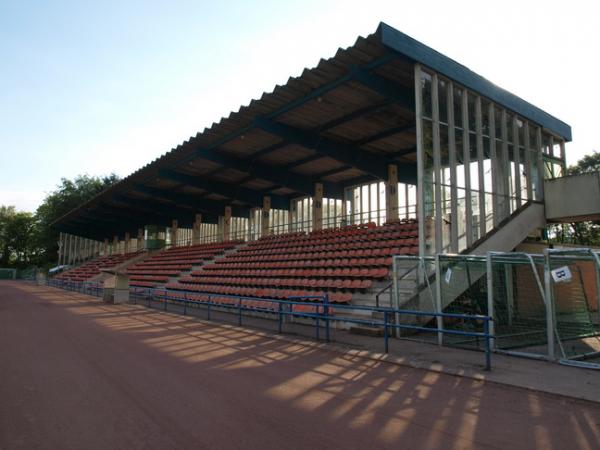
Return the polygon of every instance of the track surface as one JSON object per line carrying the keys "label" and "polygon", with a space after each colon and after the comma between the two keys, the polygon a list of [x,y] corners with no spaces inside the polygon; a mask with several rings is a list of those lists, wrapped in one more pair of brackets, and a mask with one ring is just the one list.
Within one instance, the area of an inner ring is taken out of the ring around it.
{"label": "track surface", "polygon": [[600,405],[568,400],[518,389],[347,356],[278,339],[251,330],[203,322],[140,307],[106,305],[95,299],[54,289],[0,281],[0,449],[149,449],[193,448],[200,449],[354,449],[399,448],[600,449]]}

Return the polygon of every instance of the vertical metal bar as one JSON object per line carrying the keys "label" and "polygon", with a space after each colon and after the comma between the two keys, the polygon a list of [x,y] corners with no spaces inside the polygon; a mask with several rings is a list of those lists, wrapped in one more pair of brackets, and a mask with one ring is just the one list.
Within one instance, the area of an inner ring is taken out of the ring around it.
{"label": "vertical metal bar", "polygon": [[544,272],[546,307],[547,344],[547,353],[549,359],[555,359],[555,350],[554,331],[555,325],[553,309],[553,295],[551,271],[550,256],[548,249],[544,249],[544,257],[545,263]]}
{"label": "vertical metal bar", "polygon": [[389,342],[388,321],[388,312],[384,310],[384,348],[385,353],[389,353]]}
{"label": "vertical metal bar", "polygon": [[442,215],[441,156],[440,133],[439,106],[439,81],[437,73],[434,73],[432,79],[432,111],[433,143],[434,178],[435,234],[435,253],[442,253],[443,249]]}
{"label": "vertical metal bar", "polygon": [[541,127],[537,127],[536,134],[536,149],[538,164],[538,183],[539,197],[535,200],[543,201],[544,197],[544,164],[542,150],[542,138]]}
{"label": "vertical metal bar", "polygon": [[[482,116],[481,97],[477,96],[475,101],[476,137],[476,141],[478,164],[478,176],[479,180],[478,184],[479,208],[479,238],[483,237],[486,233],[486,216],[485,193],[484,155],[482,127]],[[493,130],[492,121],[490,116],[490,129]],[[490,146],[493,138],[490,135]]]}
{"label": "vertical metal bar", "polygon": [[[494,295],[493,274],[492,253],[488,252],[486,255],[487,288],[487,316],[489,316],[490,320],[488,328],[488,334],[494,337],[495,329],[494,323],[493,321],[495,316],[494,305]],[[491,346],[494,347],[495,343],[493,340]]]}
{"label": "vertical metal bar", "polygon": [[530,126],[528,122],[524,122],[524,133],[525,165],[525,171],[527,194],[527,198],[530,202],[533,198],[532,185],[532,180],[531,176],[532,170],[531,150],[530,145]]}
{"label": "vertical metal bar", "polygon": [[282,305],[283,305],[280,301],[278,304],[278,333],[281,334],[282,332],[282,324],[283,322],[282,317],[283,319],[282,310]]}
{"label": "vertical metal bar", "polygon": [[[442,276],[441,272],[440,255],[436,253],[435,258],[435,274],[436,272],[435,285],[436,290],[435,297],[435,313],[440,314],[442,311],[442,305],[441,290],[442,286],[441,281]],[[436,318],[437,330],[437,335],[438,345],[441,346],[443,345],[443,339],[444,335],[443,330],[443,316],[437,315]]]}
{"label": "vertical metal bar", "polygon": [[[393,280],[392,278],[394,297],[394,303],[393,307],[395,310],[395,323],[398,324],[400,319],[400,316],[398,312],[400,308],[399,290],[398,281],[398,266],[397,257],[393,255],[392,259],[393,265],[393,274],[392,272]],[[395,332],[396,337],[400,337],[400,330],[396,327]]]}
{"label": "vertical metal bar", "polygon": [[452,253],[458,253],[458,200],[457,177],[457,163],[456,152],[455,129],[454,106],[454,85],[449,81],[447,89],[447,106],[448,128],[448,141],[449,157],[451,193],[451,218],[450,249]]}
{"label": "vertical metal bar", "polygon": [[328,294],[325,294],[324,299],[324,306],[325,322],[326,342],[330,342],[330,330],[329,309],[329,301]]}
{"label": "vertical metal bar", "polygon": [[462,113],[463,135],[463,157],[465,184],[465,203],[466,225],[466,244],[467,248],[471,247],[473,240],[473,234],[472,221],[473,217],[472,206],[471,176],[470,139],[469,124],[468,101],[468,96],[471,95],[466,89],[463,89],[462,102]]}
{"label": "vertical metal bar", "polygon": [[490,324],[491,326],[490,320],[484,320],[484,324],[485,344],[485,370],[490,372],[491,368],[491,341],[492,341],[490,333]]}
{"label": "vertical metal bar", "polygon": [[503,193],[500,221],[509,216],[510,214],[510,190],[512,174],[511,173],[508,155],[508,140],[507,117],[507,113],[506,109],[502,109],[501,119],[502,147],[500,162],[501,168],[501,175],[500,175],[503,188]]}
{"label": "vertical metal bar", "polygon": [[490,102],[488,110],[489,134],[489,146],[490,156],[489,154],[491,168],[492,204],[493,224],[495,228],[500,221],[500,202],[499,198],[502,194],[499,181],[498,161],[496,143],[496,130],[495,109],[495,105]]}
{"label": "vertical metal bar", "polygon": [[238,326],[241,326],[242,324],[242,297],[240,297],[238,303]]}
{"label": "vertical metal bar", "polygon": [[[426,252],[425,243],[425,219],[424,196],[424,173],[425,157],[423,145],[423,135],[422,112],[423,108],[422,103],[421,66],[416,63],[414,76],[415,84],[415,106],[416,128],[417,158],[417,212],[418,228],[419,254],[422,258]],[[395,284],[394,293],[396,300],[398,300],[397,286]],[[396,273],[394,273],[394,282],[396,282]]]}
{"label": "vertical metal bar", "polygon": [[512,123],[513,131],[513,149],[515,185],[516,208],[520,207],[522,203],[521,188],[521,172],[520,149],[520,144],[519,133],[518,120],[516,115],[513,115]]}

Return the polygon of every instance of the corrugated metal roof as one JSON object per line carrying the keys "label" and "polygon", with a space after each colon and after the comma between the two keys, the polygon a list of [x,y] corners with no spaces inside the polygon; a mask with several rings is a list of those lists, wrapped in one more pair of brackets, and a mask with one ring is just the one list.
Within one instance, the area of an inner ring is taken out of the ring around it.
{"label": "corrugated metal roof", "polygon": [[[259,206],[262,195],[272,195],[274,207],[285,204],[288,199],[309,193],[315,181],[325,182],[325,195],[338,196],[342,187],[383,172],[389,162],[400,164],[399,173],[407,181],[416,180],[415,155],[413,62],[418,61],[565,137],[570,139],[570,127],[515,96],[502,90],[460,65],[383,23],[367,38],[359,37],[353,46],[338,50],[333,58],[320,61],[315,68],[304,70],[300,76],[289,78],[286,83],[252,101],[148,164],[55,222],[56,226],[66,231],[95,238],[124,233],[149,222],[167,225],[170,219],[178,219],[180,227],[190,225],[195,211],[205,212],[205,219],[214,221],[227,203],[238,203],[247,207]],[[111,226],[96,226],[94,218],[104,215],[116,220]],[[157,195],[138,196],[145,186]],[[166,178],[165,169],[171,170]],[[140,198],[146,199],[141,206]]]}

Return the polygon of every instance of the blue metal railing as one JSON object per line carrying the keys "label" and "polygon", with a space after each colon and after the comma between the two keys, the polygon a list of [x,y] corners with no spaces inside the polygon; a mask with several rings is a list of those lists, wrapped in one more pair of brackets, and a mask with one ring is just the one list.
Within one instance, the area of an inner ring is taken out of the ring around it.
{"label": "blue metal railing", "polygon": [[[373,307],[357,305],[331,304],[327,295],[293,297],[283,300],[190,291],[174,291],[165,289],[133,287],[129,290],[136,305],[139,298],[145,299],[149,308],[154,300],[162,303],[163,310],[167,312],[169,303],[183,305],[183,314],[187,315],[189,307],[205,306],[207,313],[207,320],[211,320],[211,309],[216,308],[237,312],[237,322],[240,327],[243,323],[243,312],[248,311],[277,315],[278,333],[283,333],[284,317],[296,317],[314,320],[315,338],[320,341],[321,322],[324,326],[326,342],[330,342],[331,322],[343,322],[384,328],[384,351],[388,354],[391,331],[399,329],[464,336],[484,340],[485,370],[491,370],[491,341],[493,337],[490,333],[490,323],[492,319],[488,316],[447,313],[439,313],[397,309],[389,307]],[[404,323],[395,323],[392,318],[407,316],[433,318],[449,318],[482,323],[484,332],[447,329],[438,327],[434,328]],[[96,282],[85,282],[55,279],[48,279],[46,285],[99,297],[103,297],[103,286]],[[358,310],[381,313],[383,320],[357,318],[337,314],[341,311]],[[298,306],[302,306],[304,310],[299,310]],[[201,295],[206,300],[198,299]]]}
{"label": "blue metal railing", "polygon": [[46,280],[46,285],[70,291],[77,292],[98,297],[102,297],[104,289],[102,284],[98,282],[81,281],[65,280],[52,278]]}
{"label": "blue metal railing", "polygon": [[[242,325],[243,311],[250,311],[277,315],[278,332],[283,333],[283,317],[296,317],[314,320],[315,338],[320,341],[321,322],[324,324],[326,342],[330,341],[331,322],[345,322],[384,328],[384,352],[389,353],[389,341],[392,330],[399,329],[463,336],[484,340],[485,370],[491,370],[491,341],[494,337],[489,333],[491,320],[490,316],[416,311],[382,307],[336,304],[332,306],[327,296],[313,296],[291,297],[287,300],[282,300],[189,291],[170,291],[166,289],[138,288],[131,288],[135,304],[140,296],[147,300],[147,304],[150,308],[153,300],[162,302],[163,310],[167,310],[169,302],[182,305],[184,316],[190,306],[205,306],[207,311],[207,319],[211,321],[211,309],[216,307],[237,312],[238,325]],[[404,323],[395,323],[392,319],[397,316],[407,316],[433,318],[449,318],[482,323],[483,331],[467,331],[439,328],[434,328]],[[363,319],[336,314],[345,310],[359,310],[382,313],[384,320]],[[312,312],[295,310],[296,305],[315,310]],[[201,295],[205,300],[197,299]]]}

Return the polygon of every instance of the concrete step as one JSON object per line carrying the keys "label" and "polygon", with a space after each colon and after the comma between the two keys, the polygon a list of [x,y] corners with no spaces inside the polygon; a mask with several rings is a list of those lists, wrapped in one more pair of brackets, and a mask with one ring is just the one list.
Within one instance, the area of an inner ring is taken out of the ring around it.
{"label": "concrete step", "polygon": [[349,332],[353,334],[369,336],[374,337],[380,337],[384,335],[384,331],[383,327],[378,327],[363,325],[353,325],[349,328]]}

